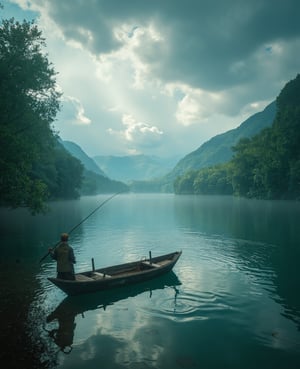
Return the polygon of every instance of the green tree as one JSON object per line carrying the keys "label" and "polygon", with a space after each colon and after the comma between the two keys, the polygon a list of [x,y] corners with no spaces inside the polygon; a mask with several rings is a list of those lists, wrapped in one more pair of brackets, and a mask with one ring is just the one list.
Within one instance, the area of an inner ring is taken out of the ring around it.
{"label": "green tree", "polygon": [[84,168],[81,162],[76,158],[70,155],[60,143],[56,141],[55,147],[48,156],[44,155],[41,161],[35,163],[33,166],[32,174],[34,178],[41,180],[47,186],[49,199],[67,199],[79,197],[79,192],[81,187],[83,176],[83,170]]}
{"label": "green tree", "polygon": [[249,140],[241,140],[233,149],[235,154],[232,160],[233,174],[233,184],[235,193],[239,195],[250,197],[273,199],[300,198],[300,148],[299,144],[300,140],[300,74],[295,79],[287,83],[277,98],[277,113],[273,124],[271,128],[266,129]]}
{"label": "green tree", "polygon": [[71,156],[62,148],[61,150],[56,150],[55,160],[56,170],[57,170],[56,191],[53,192],[52,195],[55,199],[75,198],[79,197],[79,190],[81,186],[82,176],[83,170],[83,166],[79,160]]}
{"label": "green tree", "polygon": [[37,178],[34,174],[34,166],[45,156],[45,152],[51,153],[53,149],[55,138],[53,133],[52,124],[59,109],[59,102],[60,94],[56,88],[56,74],[52,65],[48,60],[47,56],[42,50],[45,45],[45,41],[37,27],[33,22],[24,21],[20,23],[13,19],[1,21],[0,28],[0,151],[0,204],[14,207],[27,206],[34,211],[40,211],[43,207],[48,195],[48,188],[41,178]]}
{"label": "green tree", "polygon": [[180,176],[177,177],[174,182],[174,192],[177,194],[190,194],[194,193],[194,181],[197,174],[197,170],[188,170],[184,175]]}
{"label": "green tree", "polygon": [[233,149],[234,155],[229,163],[202,169],[196,172],[188,172],[176,179],[174,186],[176,193],[215,194],[234,194],[239,196],[269,199],[300,199],[300,79],[300,74],[295,79],[287,83],[277,98],[277,113],[272,127],[265,129],[255,136],[241,139]]}

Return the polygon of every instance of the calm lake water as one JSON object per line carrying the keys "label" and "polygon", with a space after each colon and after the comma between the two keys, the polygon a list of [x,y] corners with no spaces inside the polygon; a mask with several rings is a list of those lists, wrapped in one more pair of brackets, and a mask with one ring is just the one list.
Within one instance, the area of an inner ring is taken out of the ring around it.
{"label": "calm lake water", "polygon": [[91,257],[95,260],[96,268],[141,259],[151,250],[153,256],[182,249],[182,255],[172,272],[151,282],[112,291],[70,298],[48,282],[47,277],[55,275],[55,264],[49,257],[39,266],[39,260],[51,245],[56,243],[61,232],[70,230],[108,197],[104,195],[51,204],[51,212],[45,216],[31,217],[24,211],[1,211],[1,270],[15,270],[14,277],[4,281],[7,290],[17,287],[18,294],[30,295],[29,308],[27,316],[29,333],[43,348],[40,353],[41,361],[49,367],[77,369],[120,368],[139,369],[262,368],[300,368],[300,362],[300,223],[300,203],[261,201],[215,196],[182,196],[154,194],[126,194],[115,197],[73,232],[69,240],[77,257],[76,272],[91,269]]}

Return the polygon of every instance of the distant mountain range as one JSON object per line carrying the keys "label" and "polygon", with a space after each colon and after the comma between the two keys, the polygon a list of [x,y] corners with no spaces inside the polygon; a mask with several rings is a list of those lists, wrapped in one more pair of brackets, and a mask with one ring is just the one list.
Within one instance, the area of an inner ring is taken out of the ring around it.
{"label": "distant mountain range", "polygon": [[69,141],[65,141],[59,140],[59,141],[69,153],[77,159],[82,163],[84,168],[83,173],[83,177],[80,195],[92,195],[100,193],[108,193],[126,191],[130,190],[128,186],[122,182],[108,178],[106,174],[99,168],[92,158],[89,157],[78,145],[73,142]]}
{"label": "distant mountain range", "polygon": [[115,180],[127,182],[133,180],[149,180],[155,178],[160,178],[173,169],[175,165],[178,161],[179,157],[169,158],[162,158],[151,156],[142,155],[124,156],[97,156],[93,158],[89,157],[82,149],[79,145],[71,141],[60,140],[60,142],[68,152],[79,160],[87,171],[90,171],[102,176]]}
{"label": "distant mountain range", "polygon": [[139,180],[144,181],[162,177],[172,170],[179,159],[178,157],[168,158],[161,158],[153,156],[139,155],[134,155],[130,156],[95,156],[93,159],[97,164],[106,174],[110,178],[126,182],[134,180]]}
{"label": "distant mountain range", "polygon": [[87,155],[78,145],[70,141],[61,141],[64,147],[74,156],[81,161],[87,171],[93,172],[108,179],[132,183],[131,188],[134,191],[154,191],[173,192],[173,182],[176,177],[191,169],[199,169],[226,162],[230,160],[233,156],[232,147],[237,144],[241,138],[249,138],[255,135],[265,128],[271,126],[276,114],[276,103],[275,101],[270,104],[261,112],[254,114],[246,120],[238,127],[213,137],[208,141],[203,144],[197,149],[178,161],[179,158],[173,158],[165,159],[152,156],[141,155],[127,156],[96,156],[92,158]]}

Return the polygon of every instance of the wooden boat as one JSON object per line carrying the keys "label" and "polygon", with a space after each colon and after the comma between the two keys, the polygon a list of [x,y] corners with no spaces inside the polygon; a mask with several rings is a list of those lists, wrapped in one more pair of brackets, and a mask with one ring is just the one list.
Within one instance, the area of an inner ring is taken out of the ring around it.
{"label": "wooden boat", "polygon": [[68,295],[75,295],[100,291],[128,285],[146,281],[159,276],[170,271],[174,266],[183,252],[179,251],[155,257],[151,257],[151,251],[149,254],[149,259],[146,259],[98,269],[91,268],[93,270],[75,274],[75,280],[66,280],[55,278],[48,278],[52,283],[62,290]]}

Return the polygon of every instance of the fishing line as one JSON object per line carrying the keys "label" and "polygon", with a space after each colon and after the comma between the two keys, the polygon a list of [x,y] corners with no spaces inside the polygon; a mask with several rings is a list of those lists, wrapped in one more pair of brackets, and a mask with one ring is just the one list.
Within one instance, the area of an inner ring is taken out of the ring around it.
{"label": "fishing line", "polygon": [[[91,216],[103,206],[112,199],[116,196],[123,192],[125,191],[123,191],[114,194],[108,198],[104,201],[98,206],[87,216],[71,229],[68,233],[69,235],[82,224]],[[48,251],[47,254],[46,254],[41,258],[39,262],[41,263],[50,253],[50,251]],[[55,248],[60,244],[60,240],[54,247]]]}

